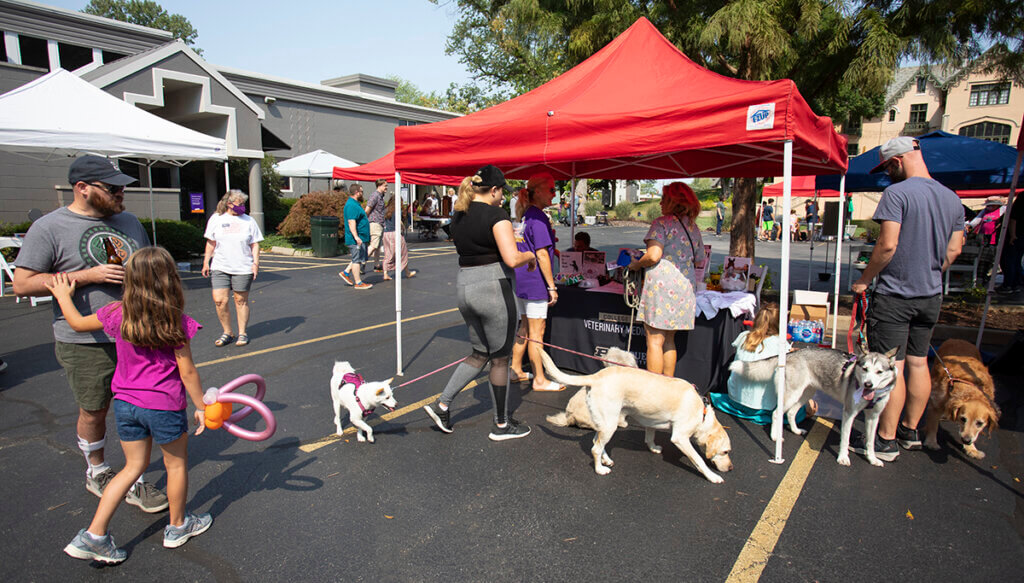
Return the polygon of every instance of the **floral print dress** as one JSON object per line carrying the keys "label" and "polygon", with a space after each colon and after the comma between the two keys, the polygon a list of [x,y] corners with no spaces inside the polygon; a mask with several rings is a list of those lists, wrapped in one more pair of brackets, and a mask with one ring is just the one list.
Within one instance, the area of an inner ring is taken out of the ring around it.
{"label": "floral print dress", "polygon": [[653,222],[644,240],[659,242],[663,247],[662,259],[655,265],[647,270],[638,311],[639,319],[652,327],[663,330],[689,330],[694,328],[696,312],[696,299],[695,262],[702,263],[705,259],[704,247],[699,229],[694,221],[685,216],[680,219],[673,215],[659,217]]}

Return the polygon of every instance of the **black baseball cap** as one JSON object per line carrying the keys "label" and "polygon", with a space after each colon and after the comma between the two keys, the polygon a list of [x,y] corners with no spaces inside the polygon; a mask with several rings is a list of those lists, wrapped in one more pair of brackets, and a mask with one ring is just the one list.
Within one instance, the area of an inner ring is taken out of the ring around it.
{"label": "black baseball cap", "polygon": [[113,160],[94,155],[87,155],[78,158],[70,165],[68,176],[69,182],[73,185],[79,182],[86,182],[97,181],[114,186],[125,186],[137,180],[121,172]]}
{"label": "black baseball cap", "polygon": [[493,165],[486,165],[478,170],[475,175],[481,178],[480,182],[475,184],[480,186],[491,187],[501,187],[506,190],[511,190],[507,184],[504,175],[500,169]]}

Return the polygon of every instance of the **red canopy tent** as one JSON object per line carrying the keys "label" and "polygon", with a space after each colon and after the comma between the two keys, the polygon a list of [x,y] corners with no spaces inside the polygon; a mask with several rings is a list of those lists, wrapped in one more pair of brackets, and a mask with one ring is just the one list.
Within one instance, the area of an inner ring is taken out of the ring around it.
{"label": "red canopy tent", "polygon": [[846,139],[834,131],[830,118],[815,116],[791,80],[749,81],[721,76],[695,64],[666,39],[643,17],[621,35],[578,66],[538,88],[509,101],[463,117],[429,124],[396,128],[396,166],[401,171],[435,172],[466,176],[487,163],[498,165],[509,177],[525,177],[544,170],[559,178],[651,179],[691,176],[756,177],[781,175],[784,141],[793,141],[793,174],[840,174],[846,169]]}
{"label": "red canopy tent", "polygon": [[[381,158],[359,166],[343,168],[334,166],[332,178],[336,179],[351,180],[371,182],[381,178],[385,179],[390,183],[394,183],[396,175],[394,159],[395,155],[394,150]],[[436,185],[459,186],[463,177],[412,172],[402,174],[402,181],[407,184],[426,185]]]}

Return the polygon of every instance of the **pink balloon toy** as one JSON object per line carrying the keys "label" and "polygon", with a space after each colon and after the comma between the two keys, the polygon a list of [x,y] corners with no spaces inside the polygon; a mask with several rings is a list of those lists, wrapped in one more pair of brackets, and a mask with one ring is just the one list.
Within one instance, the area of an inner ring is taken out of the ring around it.
{"label": "pink balloon toy", "polygon": [[[203,400],[206,406],[205,417],[205,426],[209,429],[217,429],[223,426],[234,436],[253,441],[262,441],[272,436],[276,430],[276,420],[269,408],[262,401],[266,389],[264,380],[260,375],[248,374],[234,379],[219,389],[211,388],[206,391]],[[254,411],[260,412],[266,423],[266,428],[259,432],[250,431],[237,426],[236,423]],[[243,394],[233,394],[232,391],[250,383],[256,386],[256,397]],[[247,406],[231,415],[232,403],[239,403]]]}

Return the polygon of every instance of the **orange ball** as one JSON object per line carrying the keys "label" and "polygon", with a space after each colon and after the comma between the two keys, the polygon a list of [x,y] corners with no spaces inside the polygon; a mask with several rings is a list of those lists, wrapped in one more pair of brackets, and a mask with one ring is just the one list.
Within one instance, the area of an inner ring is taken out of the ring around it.
{"label": "orange ball", "polygon": [[205,407],[205,426],[212,430],[219,429],[223,424],[232,414],[232,404],[227,402],[216,402]]}

